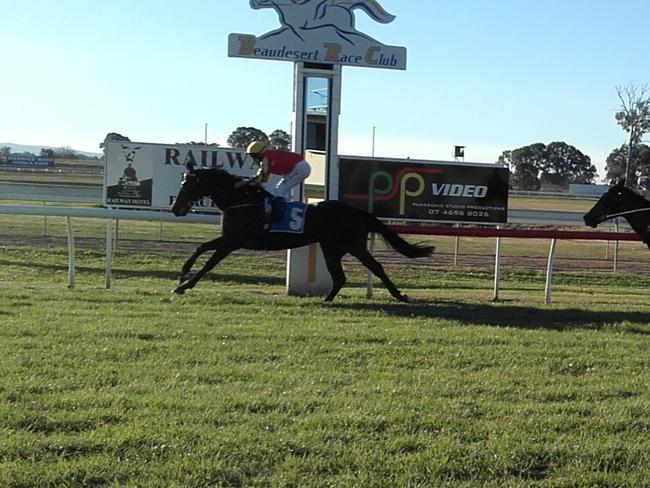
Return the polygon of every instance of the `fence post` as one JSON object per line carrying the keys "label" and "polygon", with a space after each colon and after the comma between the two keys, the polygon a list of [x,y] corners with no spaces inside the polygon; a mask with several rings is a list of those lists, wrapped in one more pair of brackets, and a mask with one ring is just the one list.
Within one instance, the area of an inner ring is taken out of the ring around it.
{"label": "fence post", "polygon": [[74,289],[76,285],[75,264],[75,246],[74,235],[71,218],[70,216],[66,216],[66,223],[68,242],[69,265],[68,272],[68,289]]}
{"label": "fence post", "polygon": [[[497,236],[496,241],[495,260],[494,283],[493,301],[498,301],[499,299],[500,272],[501,247],[501,238]],[[495,228],[500,229],[500,225]]]}
{"label": "fence post", "polygon": [[[369,270],[367,270],[367,298],[373,298],[373,280],[374,274]],[[370,233],[369,240],[369,251],[372,255],[374,253],[375,243],[375,237],[376,237],[375,233]]]}
{"label": "fence post", "polygon": [[552,281],[553,265],[554,257],[556,246],[556,240],[554,237],[551,242],[547,264],[547,268],[545,288],[545,302],[547,305],[551,303],[551,295]]}
{"label": "fence post", "polygon": [[113,219],[107,219],[106,224],[106,271],[105,280],[106,288],[110,289],[112,285],[112,267],[113,245]]}
{"label": "fence post", "polygon": [[[614,268],[613,270],[616,274],[618,266],[619,245],[619,241],[618,238],[615,242],[614,247]],[[615,218],[615,230],[618,234],[619,230],[619,218]]]}

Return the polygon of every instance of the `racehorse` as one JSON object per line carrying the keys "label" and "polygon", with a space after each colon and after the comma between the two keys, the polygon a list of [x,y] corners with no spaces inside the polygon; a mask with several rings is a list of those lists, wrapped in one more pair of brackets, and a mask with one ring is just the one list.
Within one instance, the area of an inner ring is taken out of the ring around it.
{"label": "racehorse", "polygon": [[625,186],[625,179],[622,179],[615,185],[602,195],[598,201],[583,218],[586,225],[596,228],[595,227],[599,224],[609,219],[620,216],[624,217],[632,228],[646,245],[650,248],[650,201]]}
{"label": "racehorse", "polygon": [[[179,278],[180,284],[173,291],[180,294],[194,287],[199,280],[229,254],[238,249],[265,250],[278,250],[300,247],[316,242],[320,244],[333,285],[325,300],[332,301],[347,281],[340,261],[345,254],[350,253],[383,282],[392,296],[401,301],[408,302],[408,297],[400,292],[387,275],[382,266],[367,249],[367,237],[370,232],[379,233],[398,252],[410,258],[430,256],[434,249],[432,246],[410,244],[372,215],[339,201],[331,200],[307,206],[302,233],[271,232],[265,229],[266,215],[264,203],[271,195],[259,186],[248,185],[244,179],[217,168],[196,170],[190,163],[171,211],[177,216],[187,215],[195,201],[209,196],[222,212],[222,235],[214,240],[201,244],[184,264]],[[195,275],[189,274],[198,256],[209,251],[215,252]]]}

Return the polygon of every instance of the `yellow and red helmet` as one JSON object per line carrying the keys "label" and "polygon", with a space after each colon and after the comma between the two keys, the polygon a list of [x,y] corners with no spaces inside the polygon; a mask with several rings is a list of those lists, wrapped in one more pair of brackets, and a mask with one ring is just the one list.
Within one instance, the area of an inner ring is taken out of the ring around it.
{"label": "yellow and red helmet", "polygon": [[268,144],[265,143],[261,141],[253,141],[247,146],[246,150],[246,154],[253,155],[261,154],[263,152],[268,148]]}

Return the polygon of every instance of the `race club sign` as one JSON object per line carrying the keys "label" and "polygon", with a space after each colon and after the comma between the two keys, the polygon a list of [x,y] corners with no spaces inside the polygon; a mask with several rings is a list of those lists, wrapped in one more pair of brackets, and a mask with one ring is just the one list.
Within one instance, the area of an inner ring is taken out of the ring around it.
{"label": "race club sign", "polygon": [[493,165],[449,162],[417,162],[409,160],[399,160],[340,156],[339,199],[351,205],[369,212],[378,217],[405,220],[486,223],[498,224],[507,222],[509,172],[507,168]]}
{"label": "race club sign", "polygon": [[355,28],[355,11],[360,10],[373,20],[380,23],[391,23],[396,17],[390,14],[375,0],[292,0],[281,2],[274,0],[249,0],[252,9],[273,9],[277,12],[281,26],[274,30],[258,37],[254,35],[233,33],[229,35],[228,56],[311,63],[317,63],[405,70],[406,66],[406,48],[386,45]]}

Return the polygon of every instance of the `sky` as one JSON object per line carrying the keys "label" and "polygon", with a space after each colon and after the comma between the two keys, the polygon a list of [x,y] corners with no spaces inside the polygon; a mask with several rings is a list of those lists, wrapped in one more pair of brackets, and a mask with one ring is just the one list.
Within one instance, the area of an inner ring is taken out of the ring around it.
{"label": "sky", "polygon": [[[650,83],[650,35],[647,28],[650,11],[649,0],[546,0],[541,2],[506,0],[378,0],[396,19],[388,24],[378,24],[356,9],[356,28],[389,45],[407,47],[408,54],[406,71],[344,67],[339,128],[339,154],[387,157],[438,160],[453,160],[453,145],[466,145],[465,161],[493,163],[502,152],[538,142],[564,141],[591,157],[602,179],[606,156],[628,138],[613,116],[620,106],[615,88],[631,83]],[[99,152],[98,145],[108,132],[118,132],[137,142],[177,143],[204,140],[207,123],[208,141],[225,145],[229,134],[238,126],[254,126],[268,133],[276,129],[291,130],[293,63],[227,57],[227,36],[234,32],[261,35],[279,27],[278,14],[271,9],[251,10],[248,0],[114,0],[103,2],[72,0],[0,0],[0,61],[0,142],[60,147]]]}

